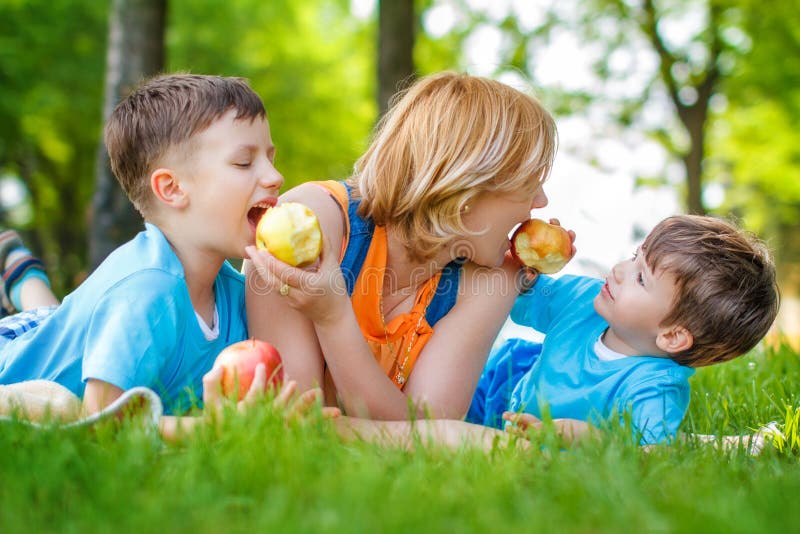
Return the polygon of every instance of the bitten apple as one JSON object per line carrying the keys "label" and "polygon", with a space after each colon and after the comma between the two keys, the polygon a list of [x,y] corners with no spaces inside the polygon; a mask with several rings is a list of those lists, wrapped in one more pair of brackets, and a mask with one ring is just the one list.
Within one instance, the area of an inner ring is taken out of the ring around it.
{"label": "bitten apple", "polygon": [[322,234],[318,220],[313,211],[303,204],[292,202],[287,202],[269,209],[265,212],[258,223],[256,231],[256,245],[259,249],[266,250],[282,261],[293,266],[302,267],[312,264],[319,257],[322,246]]}
{"label": "bitten apple", "polygon": [[568,232],[561,226],[553,225],[539,219],[531,219],[520,226],[513,234],[511,240],[511,252],[520,262],[544,274],[552,274],[562,269],[570,259],[572,254],[572,243]]}
{"label": "bitten apple", "polygon": [[221,385],[223,394],[230,397],[238,392],[238,400],[242,399],[248,392],[254,379],[256,367],[259,363],[264,363],[266,370],[267,386],[281,387],[283,380],[283,369],[281,356],[275,347],[270,343],[255,339],[249,339],[232,344],[222,350],[215,360],[214,367],[220,366],[223,370]]}

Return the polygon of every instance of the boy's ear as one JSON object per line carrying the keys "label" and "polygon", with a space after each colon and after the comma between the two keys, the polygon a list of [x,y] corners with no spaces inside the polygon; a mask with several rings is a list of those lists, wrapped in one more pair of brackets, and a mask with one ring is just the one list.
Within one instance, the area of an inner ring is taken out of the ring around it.
{"label": "boy's ear", "polygon": [[694,342],[693,335],[684,326],[672,326],[662,329],[658,334],[656,340],[656,346],[661,350],[670,354],[675,354],[691,348]]}
{"label": "boy's ear", "polygon": [[151,174],[150,181],[151,189],[156,198],[161,202],[171,207],[178,208],[185,207],[188,203],[188,196],[176,174],[172,169],[166,168],[158,168]]}

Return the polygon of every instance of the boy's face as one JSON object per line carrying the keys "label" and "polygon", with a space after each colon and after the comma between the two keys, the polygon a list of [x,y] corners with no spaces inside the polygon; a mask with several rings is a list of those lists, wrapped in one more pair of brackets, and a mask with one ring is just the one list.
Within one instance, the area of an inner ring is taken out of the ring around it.
{"label": "boy's face", "polygon": [[235,120],[236,110],[230,110],[203,131],[195,135],[189,142],[190,149],[176,169],[181,178],[181,184],[190,199],[184,214],[189,218],[182,223],[185,236],[200,250],[223,257],[244,257],[244,248],[255,243],[255,228],[260,217],[267,208],[275,205],[283,178],[273,165],[275,153],[267,120],[259,118]]}
{"label": "boy's face", "polygon": [[612,350],[629,355],[666,355],[656,345],[656,338],[663,328],[659,326],[671,309],[677,291],[675,277],[670,273],[661,269],[658,273],[653,273],[647,265],[642,251],[638,249],[633,258],[619,263],[613,267],[604,284],[599,295],[594,300],[594,307],[598,314],[608,322],[609,328],[603,340]]}

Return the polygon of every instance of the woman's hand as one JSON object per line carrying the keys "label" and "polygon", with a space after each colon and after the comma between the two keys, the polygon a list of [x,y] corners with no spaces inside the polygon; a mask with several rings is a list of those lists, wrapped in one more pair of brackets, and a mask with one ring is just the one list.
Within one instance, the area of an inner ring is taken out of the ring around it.
{"label": "woman's hand", "polygon": [[316,264],[304,269],[293,267],[279,260],[266,251],[260,250],[253,246],[247,247],[246,251],[263,285],[252,290],[256,291],[267,291],[279,293],[288,305],[304,314],[307,318],[316,324],[329,324],[334,322],[350,305],[346,284],[330,241],[325,238],[320,259]]}

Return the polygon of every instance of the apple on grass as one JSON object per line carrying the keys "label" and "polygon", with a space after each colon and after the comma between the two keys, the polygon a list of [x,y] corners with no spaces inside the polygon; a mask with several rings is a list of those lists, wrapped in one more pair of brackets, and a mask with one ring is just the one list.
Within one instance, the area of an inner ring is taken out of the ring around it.
{"label": "apple on grass", "polygon": [[267,387],[271,386],[279,389],[283,382],[284,375],[281,356],[275,347],[270,343],[255,339],[249,339],[232,344],[222,350],[215,360],[214,367],[220,366],[223,370],[221,382],[222,393],[226,396],[231,397],[237,394],[237,400],[242,400],[249,390],[254,379],[257,365],[263,362],[266,371]]}
{"label": "apple on grass", "polygon": [[572,254],[572,243],[569,233],[562,226],[550,224],[540,219],[532,219],[522,224],[514,233],[511,238],[511,250],[514,257],[525,265],[534,269],[543,274],[553,274],[562,269],[571,258]]}
{"label": "apple on grass", "polygon": [[256,245],[258,249],[266,250],[282,261],[292,266],[303,267],[313,264],[320,255],[322,247],[322,235],[318,219],[312,210],[303,204],[292,202],[286,202],[267,210],[260,219],[256,229]]}

